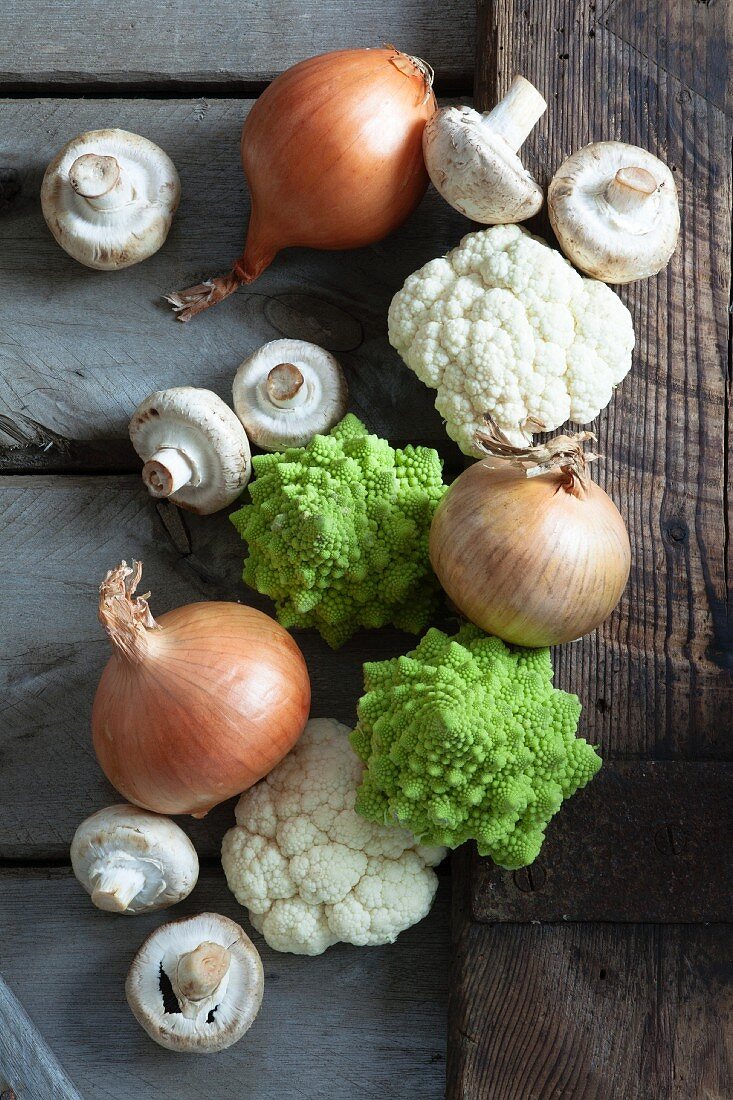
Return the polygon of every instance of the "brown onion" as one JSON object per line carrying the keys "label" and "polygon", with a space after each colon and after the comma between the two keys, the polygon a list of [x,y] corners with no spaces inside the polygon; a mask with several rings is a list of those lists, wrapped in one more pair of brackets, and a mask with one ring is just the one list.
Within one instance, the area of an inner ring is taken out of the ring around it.
{"label": "brown onion", "polygon": [[205,815],[213,806],[253,785],[281,760],[299,737],[310,714],[310,683],[303,656],[291,635],[272,618],[253,608],[229,602],[194,603],[166,613],[155,622],[144,596],[133,596],[143,570],[140,562],[129,568],[124,561],[107,575],[100,589],[99,617],[113,645],[113,654],[103,672],[94,701],[92,717],[93,741],[98,760],[107,778],[128,801],[158,813]]}
{"label": "brown onion", "polygon": [[599,626],[615,608],[625,587],[630,569],[630,544],[624,521],[608,495],[589,478],[586,463],[596,455],[584,455],[580,444],[593,436],[586,431],[574,437],[559,436],[546,445],[516,449],[492,424],[487,432],[477,432],[476,442],[491,458],[473,464],[452,484],[435,513],[430,534],[430,559],[437,577],[453,603],[473,623],[508,642],[533,647],[559,644],[579,637]]}
{"label": "brown onion", "polygon": [[245,121],[241,141],[242,163],[251,194],[251,212],[244,252],[229,274],[167,296],[182,322],[230,295],[239,285],[252,283],[284,247],[297,246],[329,250],[357,248],[377,242],[396,229],[417,206],[429,182],[422,154],[422,131],[437,107],[432,91],[432,70],[423,62],[391,47],[344,50],[321,55],[293,66],[275,79],[256,102]]}

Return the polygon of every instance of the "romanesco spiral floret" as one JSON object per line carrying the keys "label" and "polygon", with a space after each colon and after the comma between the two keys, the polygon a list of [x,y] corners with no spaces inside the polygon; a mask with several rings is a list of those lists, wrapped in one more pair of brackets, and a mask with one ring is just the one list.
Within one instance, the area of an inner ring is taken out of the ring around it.
{"label": "romanesco spiral floret", "polygon": [[250,487],[251,502],[230,517],[250,550],[244,566],[244,581],[274,600],[279,621],[286,627],[315,627],[332,647],[337,648],[360,627],[376,628],[390,623],[413,634],[422,631],[435,607],[439,590],[428,559],[428,537],[432,516],[444,492],[441,461],[433,449],[421,447],[392,448],[387,441],[369,433],[359,419],[349,413],[327,436],[315,436],[308,446],[253,458],[256,478]]}
{"label": "romanesco spiral floret", "polygon": [[546,826],[564,800],[589,783],[602,764],[594,748],[575,735],[581,708],[577,697],[553,687],[549,650],[511,647],[468,624],[453,638],[431,628],[413,652],[395,659],[365,665],[365,693],[358,706],[359,723],[351,736],[352,747],[367,766],[355,807],[366,819],[383,824],[397,821],[425,844],[453,847],[475,838],[481,855],[490,855],[498,865],[511,869],[531,863],[540,852]]}

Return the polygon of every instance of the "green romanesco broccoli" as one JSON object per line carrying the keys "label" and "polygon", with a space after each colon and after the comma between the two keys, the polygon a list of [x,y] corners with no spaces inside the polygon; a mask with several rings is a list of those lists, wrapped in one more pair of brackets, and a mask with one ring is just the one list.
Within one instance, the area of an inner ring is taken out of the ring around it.
{"label": "green romanesco broccoli", "polygon": [[424,844],[454,847],[474,838],[482,855],[490,855],[498,865],[511,869],[530,864],[540,852],[546,826],[566,798],[590,781],[602,764],[593,747],[575,735],[581,708],[577,697],[553,687],[549,649],[514,648],[468,624],[453,638],[431,628],[412,653],[397,658],[365,665],[365,693],[358,706],[358,724],[351,736],[352,747],[367,766],[355,806],[366,819],[380,823],[397,822],[410,830]]}
{"label": "green romanesco broccoli", "polygon": [[286,627],[314,627],[336,649],[360,627],[374,628],[389,624],[417,634],[424,628],[436,604],[439,589],[428,559],[428,537],[432,516],[444,492],[441,461],[434,450],[423,447],[392,448],[388,442],[372,434],[350,413],[327,435],[316,435],[306,447],[253,457],[256,478],[250,487],[251,501],[230,517],[249,549],[243,572],[245,582],[274,600],[279,621]]}

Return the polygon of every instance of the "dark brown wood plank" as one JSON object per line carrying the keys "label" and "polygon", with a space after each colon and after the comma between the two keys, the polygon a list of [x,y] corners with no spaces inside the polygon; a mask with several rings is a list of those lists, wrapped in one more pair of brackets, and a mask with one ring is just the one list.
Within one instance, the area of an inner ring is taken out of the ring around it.
{"label": "dark brown wood plank", "polygon": [[402,0],[398,5],[385,0],[347,6],[332,0],[322,0],[316,5],[300,2],[233,5],[221,0],[209,0],[204,7],[193,7],[182,0],[169,0],[162,8],[143,0],[130,0],[116,8],[101,0],[27,0],[8,9],[0,42],[0,82],[15,84],[54,84],[74,90],[92,86],[140,84],[168,89],[178,83],[212,83],[219,85],[264,81],[303,58],[325,51],[357,46],[377,46],[392,40],[407,52],[424,57],[433,64],[441,79],[465,82],[470,87],[473,66],[474,10],[471,0],[459,0],[449,14],[425,0]]}
{"label": "dark brown wood plank", "polygon": [[733,827],[733,765],[717,763],[646,762],[606,764],[590,786],[567,802],[551,824],[539,858],[529,867],[515,872],[501,870],[473,851],[469,866],[471,919],[478,922],[515,921],[723,922],[733,920],[733,859],[728,855]]}
{"label": "dark brown wood plank", "polygon": [[[527,164],[545,184],[566,154],[594,139],[615,138],[648,147],[668,162],[678,183],[682,213],[682,242],[664,274],[620,290],[634,317],[638,343],[633,369],[598,422],[599,449],[605,456],[597,475],[627,518],[632,541],[633,575],[619,609],[599,632],[554,654],[559,683],[583,701],[582,731],[610,758],[668,758],[686,763],[637,765],[654,771],[654,785],[628,795],[632,805],[620,808],[613,786],[623,769],[612,765],[554,823],[536,871],[510,882],[467,850],[454,858],[454,969],[449,1018],[448,1100],[604,1100],[613,1095],[639,1100],[722,1100],[733,1094],[731,925],[539,924],[545,916],[639,917],[649,888],[647,915],[672,920],[686,874],[702,883],[704,903],[692,918],[712,912],[730,921],[730,846],[724,841],[706,851],[702,840],[716,830],[725,768],[688,762],[730,758],[733,717],[729,461],[731,385],[729,316],[731,251],[730,5],[636,0],[554,0],[539,6],[508,0],[479,0],[477,101],[490,106],[519,70],[537,85],[551,105],[522,152]],[[644,825],[628,849],[614,852],[611,837],[621,838],[626,813]],[[669,766],[679,770],[677,783],[690,783],[677,804],[661,777]],[[499,910],[534,924],[476,924]],[[697,865],[676,847],[679,832],[696,849]],[[547,219],[540,215],[531,228],[548,235]],[[664,862],[670,866],[669,894],[664,895]],[[699,805],[685,816],[695,788]]]}
{"label": "dark brown wood plank", "polygon": [[[337,944],[318,959],[273,952],[250,926],[244,909],[235,902],[219,869],[204,872],[190,898],[170,911],[120,919],[96,910],[68,871],[0,873],[0,935],[3,973],[50,1046],[64,1060],[85,1100],[187,1100],[191,1098],[273,1100],[351,1100],[397,1096],[406,1100],[440,1100],[444,1090],[448,952],[450,904],[447,881],[441,883],[433,909],[424,921],[402,934],[394,945],[369,949]],[[250,1031],[234,1046],[214,1057],[192,1057],[165,1051],[150,1040],[131,1015],[124,996],[124,979],[132,958],[145,937],[162,922],[204,911],[220,912],[243,925],[261,953],[265,974],[263,1007]],[[65,1100],[65,1094],[31,1088],[18,1091],[18,1100]]]}
{"label": "dark brown wood plank", "polygon": [[[603,4],[557,0],[532,6],[509,0],[483,0],[479,5],[477,102],[488,106],[518,70],[536,84],[551,105],[523,149],[524,162],[545,184],[567,154],[592,140],[615,138],[650,148],[670,165],[678,184],[682,213],[682,238],[669,268],[658,276],[619,289],[633,316],[638,341],[632,370],[596,423],[603,460],[594,472],[626,517],[632,541],[632,575],[620,607],[600,631],[555,653],[560,684],[582,696],[585,734],[614,757],[689,757],[730,754],[728,731],[733,722],[733,627],[731,619],[730,471],[729,467],[731,391],[729,321],[732,189],[730,153],[733,125],[722,106],[731,92],[728,71],[730,5],[620,0]],[[531,227],[547,236],[547,221],[542,217]]]}
{"label": "dark brown wood plank", "polygon": [[[239,134],[252,100],[43,100],[5,101],[0,148],[0,470],[130,470],[133,457],[126,441],[128,419],[138,403],[153,389],[176,385],[204,385],[230,401],[232,380],[238,364],[260,344],[282,336],[307,337],[333,350],[344,366],[350,384],[351,408],[375,430],[396,439],[417,438],[448,443],[434,404],[434,395],[406,368],[386,338],[389,301],[409,273],[456,242],[468,224],[431,190],[401,231],[374,247],[344,254],[288,249],[252,287],[186,325],[178,324],[161,294],[227,270],[242,248],[250,204],[239,161]],[[94,272],[73,261],[56,245],[40,214],[39,189],[45,166],[63,143],[82,130],[115,125],[149,136],[171,154],[181,172],[182,200],[167,242],[157,254],[141,264],[119,272]]]}
{"label": "dark brown wood plank", "polygon": [[504,924],[482,925],[471,922],[459,903],[454,909],[452,986],[449,1008],[448,1079],[447,1100],[661,1100],[728,1100],[733,1091],[733,925]]}
{"label": "dark brown wood plank", "polygon": [[[76,825],[92,811],[119,798],[99,771],[91,745],[90,718],[93,694],[109,652],[96,616],[97,588],[107,569],[123,558],[141,560],[154,614],[201,599],[236,599],[270,611],[270,602],[242,584],[241,572],[245,546],[223,512],[210,518],[185,515],[171,504],[152,501],[138,476],[110,477],[0,477],[0,559],[4,567],[0,596],[4,637],[0,651],[0,696],[4,701],[0,740],[0,859],[64,859]],[[312,716],[333,716],[348,724],[354,722],[356,702],[362,691],[362,662],[395,656],[416,644],[412,635],[389,631],[362,632],[335,653],[315,632],[296,632],[308,664],[313,693]],[[228,803],[199,822],[184,822],[202,856],[217,856],[223,831],[232,822],[233,806]]]}

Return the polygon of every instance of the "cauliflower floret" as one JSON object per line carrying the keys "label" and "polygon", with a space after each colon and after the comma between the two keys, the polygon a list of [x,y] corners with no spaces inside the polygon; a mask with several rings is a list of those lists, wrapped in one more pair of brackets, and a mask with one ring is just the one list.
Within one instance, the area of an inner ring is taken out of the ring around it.
{"label": "cauliflower floret", "polygon": [[572,419],[583,424],[595,418],[629,370],[635,340],[630,314],[617,295],[602,283],[581,277],[561,254],[514,224],[468,234],[448,256],[432,261],[410,276],[393,299],[389,312],[389,339],[406,363],[426,385],[437,389],[436,408],[445,419],[447,432],[467,455],[475,453],[473,437],[488,413],[515,443],[522,445],[531,434],[530,418],[541,421],[549,431]]}
{"label": "cauliflower floret", "polygon": [[[602,763],[593,748],[575,734],[581,707],[576,697],[553,687],[549,650],[512,647],[468,624],[453,639],[432,628],[414,651],[400,658],[365,665],[365,693],[358,706],[359,723],[351,736],[352,746],[367,766],[356,800],[357,811],[373,822],[399,821],[422,841],[403,857],[431,865],[439,854],[422,844],[454,847],[474,838],[482,855],[489,855],[502,867],[517,868],[533,861],[540,850],[546,826],[563,801],[591,780]],[[352,893],[362,904],[370,882],[368,870]],[[377,909],[376,894],[371,893],[371,909]]]}
{"label": "cauliflower floret", "polygon": [[436,604],[439,589],[429,564],[428,541],[431,518],[447,486],[443,485],[441,461],[434,450],[423,447],[391,448],[385,440],[370,434],[356,416],[348,415],[326,436],[317,436],[304,448],[291,448],[283,453],[255,456],[252,463],[257,477],[250,485],[251,502],[232,514],[231,520],[249,547],[243,573],[245,582],[274,600],[278,618],[285,627],[315,627],[335,649],[360,627],[375,628],[389,623],[416,634],[424,628]]}
{"label": "cauliflower floret", "polygon": [[311,720],[294,749],[262,782],[242,795],[236,809],[237,825],[224,836],[221,859],[230,889],[240,903],[249,909],[251,921],[273,949],[315,956],[341,940],[361,947],[387,943],[428,914],[438,885],[433,868],[445,856],[445,847],[419,845],[409,831],[396,825],[370,822],[355,812],[354,805],[364,766],[349,744],[347,727],[331,719]]}

